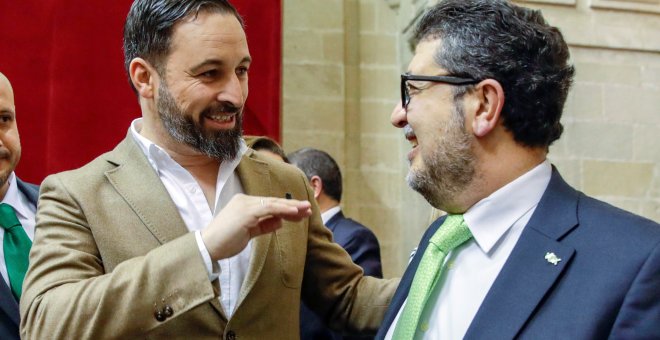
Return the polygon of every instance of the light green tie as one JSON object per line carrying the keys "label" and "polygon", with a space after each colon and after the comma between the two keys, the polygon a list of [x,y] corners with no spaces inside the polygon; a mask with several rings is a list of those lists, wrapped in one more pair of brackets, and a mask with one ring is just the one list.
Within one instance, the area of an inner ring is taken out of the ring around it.
{"label": "light green tie", "polygon": [[0,206],[0,226],[5,230],[3,243],[4,257],[10,282],[11,290],[16,299],[20,300],[22,289],[23,280],[28,267],[28,259],[29,253],[32,243],[26,233],[16,216],[14,209],[8,204],[2,203]]}
{"label": "light green tie", "polygon": [[450,251],[472,238],[472,234],[465,223],[462,215],[448,215],[443,223],[429,241],[430,242],[423,255],[414,277],[405,305],[395,329],[393,339],[400,340],[413,339],[419,324],[419,320],[428,298],[432,291],[441,274],[445,257]]}

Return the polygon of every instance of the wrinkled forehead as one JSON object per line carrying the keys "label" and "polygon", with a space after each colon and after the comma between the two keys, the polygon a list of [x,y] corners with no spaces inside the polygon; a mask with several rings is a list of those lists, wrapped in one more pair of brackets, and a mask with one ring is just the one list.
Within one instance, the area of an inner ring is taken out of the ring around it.
{"label": "wrinkled forehead", "polygon": [[408,67],[407,72],[411,74],[426,75],[435,75],[440,74],[445,70],[439,65],[438,65],[435,59],[436,54],[441,46],[442,42],[440,38],[430,38],[421,40],[417,45],[415,49],[415,53]]}

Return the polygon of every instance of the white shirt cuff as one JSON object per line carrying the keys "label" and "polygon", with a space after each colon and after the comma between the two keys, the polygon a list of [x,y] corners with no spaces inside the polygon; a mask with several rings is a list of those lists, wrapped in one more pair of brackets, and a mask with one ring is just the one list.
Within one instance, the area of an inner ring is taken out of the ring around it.
{"label": "white shirt cuff", "polygon": [[217,262],[212,261],[209,252],[204,243],[201,236],[201,231],[195,231],[195,238],[197,242],[198,248],[203,260],[208,273],[209,279],[211,282],[218,278],[220,273],[220,269]]}

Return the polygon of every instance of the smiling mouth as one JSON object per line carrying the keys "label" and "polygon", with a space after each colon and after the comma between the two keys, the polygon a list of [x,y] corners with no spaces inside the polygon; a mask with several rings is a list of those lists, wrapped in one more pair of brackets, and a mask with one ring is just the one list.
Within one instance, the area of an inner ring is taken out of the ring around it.
{"label": "smiling mouth", "polygon": [[206,119],[207,118],[214,121],[222,123],[231,122],[237,114],[238,113],[231,113],[229,114],[222,114],[210,115],[206,115]]}

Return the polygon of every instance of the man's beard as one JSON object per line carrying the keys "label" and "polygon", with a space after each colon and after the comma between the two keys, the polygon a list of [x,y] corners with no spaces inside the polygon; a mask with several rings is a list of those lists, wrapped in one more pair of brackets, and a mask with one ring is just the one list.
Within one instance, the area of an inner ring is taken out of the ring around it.
{"label": "man's beard", "polygon": [[8,181],[11,174],[15,169],[21,156],[21,152],[20,148],[13,150],[14,154],[8,149],[4,147],[0,147],[0,159],[3,159],[10,163],[6,168],[0,170],[0,187],[3,187]]}
{"label": "man's beard", "polygon": [[[419,153],[424,165],[422,169],[411,169],[406,178],[410,187],[418,192],[433,206],[446,211],[448,205],[455,201],[456,197],[471,183],[475,176],[475,156],[471,148],[471,136],[464,129],[464,115],[458,102],[456,102],[451,117],[443,130],[438,132],[442,135],[426,158],[423,153]],[[411,128],[407,125],[406,129]]]}
{"label": "man's beard", "polygon": [[[187,114],[179,107],[166,86],[163,82],[159,90],[159,99],[157,103],[157,109],[164,126],[172,138],[177,141],[188,145],[198,151],[221,162],[227,160],[234,159],[238,153],[242,134],[242,113],[240,108],[228,103],[219,104],[219,105],[205,109],[200,115],[199,122],[195,122],[191,115]],[[204,117],[210,117],[217,114],[235,114],[235,127],[229,130],[219,131],[205,131],[201,123]]]}

